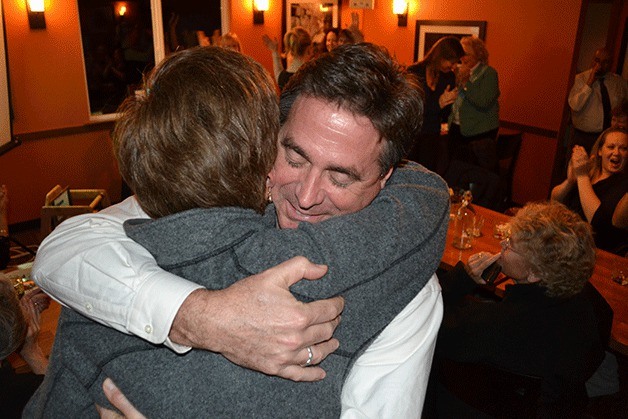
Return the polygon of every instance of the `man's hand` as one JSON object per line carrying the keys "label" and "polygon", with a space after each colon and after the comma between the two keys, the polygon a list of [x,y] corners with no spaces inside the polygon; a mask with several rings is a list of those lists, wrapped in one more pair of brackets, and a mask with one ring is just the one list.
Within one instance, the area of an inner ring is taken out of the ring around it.
{"label": "man's hand", "polygon": [[303,303],[296,300],[289,290],[290,286],[302,279],[318,279],[326,273],[327,266],[313,264],[303,257],[296,257],[261,273],[244,279],[223,290],[216,291],[196,290],[184,302],[176,316],[170,334],[171,340],[177,343],[220,353],[231,361],[244,367],[296,381],[318,381],[325,377],[325,371],[319,367],[305,367],[309,357],[308,346],[312,352],[311,365],[317,364],[338,348],[339,342],[331,336],[339,323],[345,301],[340,297],[309,303]]}
{"label": "man's hand", "polygon": [[594,62],[593,66],[590,73],[589,77],[586,83],[587,85],[592,86],[592,85],[595,81],[601,68],[601,64],[598,62]]}

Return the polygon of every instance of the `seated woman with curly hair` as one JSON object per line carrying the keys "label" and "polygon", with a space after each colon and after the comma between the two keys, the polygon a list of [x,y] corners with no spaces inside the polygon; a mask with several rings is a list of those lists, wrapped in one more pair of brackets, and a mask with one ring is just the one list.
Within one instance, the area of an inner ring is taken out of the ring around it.
{"label": "seated woman with curly hair", "polygon": [[[19,299],[12,283],[5,279],[0,279],[0,389],[0,417],[7,418],[19,418],[26,403],[42,381],[48,365],[48,361],[38,343],[38,339],[40,328],[40,313],[49,307],[50,298],[38,288],[31,289]],[[30,372],[16,373],[7,358],[15,351],[28,365]]]}
{"label": "seated woman with curly hair", "polygon": [[[552,418],[560,412],[568,418],[586,405],[585,382],[590,378],[602,361],[612,318],[610,309],[603,299],[588,282],[595,266],[595,250],[591,226],[561,203],[529,203],[510,220],[511,236],[503,241],[501,253],[493,255],[483,252],[470,256],[467,265],[461,262],[441,280],[445,309],[444,317],[437,342],[435,365],[442,365],[446,361],[490,365],[516,374],[539,377],[541,382],[540,397],[540,410]],[[503,299],[498,302],[489,302],[466,298],[477,286],[487,283],[481,277],[482,272],[495,261],[500,265],[503,273],[514,280],[515,284],[506,286]],[[476,411],[453,396],[437,379],[428,393],[434,394],[439,414],[447,412],[444,417],[459,417]]]}

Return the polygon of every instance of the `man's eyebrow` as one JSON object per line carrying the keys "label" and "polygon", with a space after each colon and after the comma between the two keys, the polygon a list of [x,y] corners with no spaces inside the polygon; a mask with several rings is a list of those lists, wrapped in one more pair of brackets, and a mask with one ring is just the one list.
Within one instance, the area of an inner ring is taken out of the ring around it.
{"label": "man's eyebrow", "polygon": [[362,179],[359,173],[354,168],[337,166],[330,166],[326,168],[327,170],[336,172],[344,174],[348,176],[352,181],[357,182],[361,181]]}
{"label": "man's eyebrow", "polygon": [[299,146],[295,144],[291,136],[286,136],[281,140],[281,144],[284,148],[289,149],[300,155],[300,156],[309,161],[309,157],[305,151]]}
{"label": "man's eyebrow", "polygon": [[[346,175],[353,181],[358,182],[362,180],[362,178],[358,171],[354,168],[349,167],[345,167],[333,165],[326,167],[326,170],[341,173]],[[281,145],[285,148],[293,151],[301,156],[308,161],[310,161],[308,154],[299,146],[295,144],[291,136],[285,136],[281,141]]]}

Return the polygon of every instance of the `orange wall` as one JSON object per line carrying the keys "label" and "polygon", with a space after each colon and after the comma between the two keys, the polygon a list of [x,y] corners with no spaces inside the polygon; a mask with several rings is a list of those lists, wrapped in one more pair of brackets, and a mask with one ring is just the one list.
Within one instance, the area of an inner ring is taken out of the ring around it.
{"label": "orange wall", "polygon": [[[491,54],[491,64],[499,71],[501,91],[501,120],[558,131],[569,84],[569,68],[572,58],[581,0],[510,0],[431,0],[411,1],[408,28],[397,27],[390,0],[375,0],[375,10],[357,10],[366,40],[383,45],[404,64],[412,63],[416,19],[483,20],[488,21],[486,42]],[[14,135],[60,128],[81,126],[89,123],[76,4],[75,0],[46,0],[47,30],[33,31],[29,29],[23,0],[2,0],[5,17],[12,101],[15,118],[13,124]],[[86,134],[25,141],[20,147],[0,156],[0,181],[10,188],[10,222],[15,223],[38,218],[45,193],[58,182],[75,188],[92,187],[107,188],[115,201],[118,196],[120,180],[113,160],[108,131],[99,131]],[[245,51],[272,71],[270,54],[261,41],[262,33],[281,38],[281,0],[270,0],[270,10],[265,12],[265,25],[252,25],[251,0],[232,0],[231,29],[239,35]],[[554,139],[525,136],[522,155],[534,158],[522,158],[517,173],[527,187],[514,190],[527,200],[529,195],[539,200],[546,196],[556,143]],[[349,25],[351,12],[345,0],[341,13],[342,27]],[[536,158],[548,159],[540,171],[532,167]],[[537,150],[539,146],[543,148],[541,156],[528,152]],[[532,192],[517,192],[524,189]]]}
{"label": "orange wall", "polygon": [[[76,0],[45,0],[47,30],[29,30],[24,0],[3,0],[13,115],[13,133],[17,135],[61,128],[81,126],[89,123],[87,96],[84,80]],[[24,141],[22,145],[0,156],[0,182],[8,186],[10,195],[9,220],[11,224],[38,219],[45,195],[55,184],[68,185],[73,188],[106,188],[116,201],[120,195],[120,180],[112,153],[111,144],[107,130],[84,134]]]}
{"label": "orange wall", "polygon": [[88,123],[87,93],[85,85],[76,1],[46,0],[47,10],[45,14],[47,27],[45,30],[30,30],[28,24],[23,0],[4,0],[3,4],[7,31],[7,45],[14,116],[13,129],[15,134],[81,125]]}
{"label": "orange wall", "polygon": [[[486,43],[490,53],[490,64],[498,70],[501,91],[500,104],[500,120],[559,132],[567,94],[571,84],[570,67],[573,56],[581,4],[581,0],[557,0],[549,2],[545,0],[410,0],[408,27],[397,27],[397,18],[392,12],[392,0],[376,0],[374,9],[355,10],[345,6],[341,9],[341,26],[345,27],[350,24],[352,11],[360,15],[360,25],[367,41],[385,46],[402,64],[413,63],[416,20],[487,20]],[[552,167],[557,146],[557,139],[525,134],[520,161],[517,167],[513,196],[516,202],[523,203],[547,198],[551,181]],[[269,11],[265,13],[265,25],[252,27],[251,23],[250,0],[235,0],[233,6],[232,30],[238,33],[247,53],[260,62],[272,73],[270,55],[261,42],[261,32],[279,38],[281,34],[281,0],[271,0]]]}
{"label": "orange wall", "polygon": [[[346,6],[342,7],[341,24],[344,28],[351,23],[350,12],[357,12],[361,15],[360,24],[367,41],[385,46],[401,63],[410,64],[413,60],[416,20],[487,20],[486,43],[490,53],[490,64],[498,70],[502,94],[500,119],[551,130],[559,130],[566,96],[570,86],[569,71],[573,53],[581,4],[581,0],[557,0],[549,2],[545,0],[410,0],[410,10],[407,28],[398,28],[396,16],[392,14],[392,0],[375,0],[375,9],[355,10]],[[266,33],[277,38],[281,37],[281,0],[270,0],[270,10],[265,13],[265,25],[253,27],[249,0],[233,0],[232,30],[238,34],[244,46],[245,52],[272,70],[270,55],[261,42],[261,34]]]}

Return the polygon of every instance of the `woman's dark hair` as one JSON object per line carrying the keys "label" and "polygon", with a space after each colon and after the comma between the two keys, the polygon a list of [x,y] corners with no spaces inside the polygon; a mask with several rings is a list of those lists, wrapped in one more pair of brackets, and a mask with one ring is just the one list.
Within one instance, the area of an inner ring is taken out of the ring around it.
{"label": "woman's dark hair", "polygon": [[431,66],[439,66],[441,60],[446,60],[456,62],[460,60],[465,54],[459,39],[453,36],[447,36],[439,39],[430,49],[421,62],[427,63]]}

